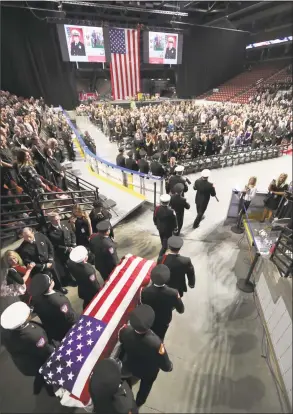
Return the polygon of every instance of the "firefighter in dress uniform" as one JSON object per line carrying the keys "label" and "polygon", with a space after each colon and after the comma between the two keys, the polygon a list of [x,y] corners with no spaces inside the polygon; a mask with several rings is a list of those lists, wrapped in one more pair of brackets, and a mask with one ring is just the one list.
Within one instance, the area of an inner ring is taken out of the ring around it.
{"label": "firefighter in dress uniform", "polygon": [[148,174],[150,169],[148,161],[146,159],[147,152],[143,149],[142,148],[139,152],[140,158],[137,163],[139,168],[139,170],[141,173]]}
{"label": "firefighter in dress uniform", "polygon": [[122,414],[120,413],[134,414],[138,413],[138,409],[136,405],[132,391],[128,383],[122,378],[120,365],[113,359],[107,358],[97,362],[93,370],[89,385],[89,391],[94,408],[94,412],[97,414]]}
{"label": "firefighter in dress uniform", "polygon": [[61,223],[61,219],[60,215],[56,212],[52,212],[49,216],[51,222],[48,227],[48,236],[54,248],[56,262],[56,266],[60,275],[61,275],[62,280],[66,281],[72,286],[76,286],[76,283],[71,276],[68,271],[67,264],[71,250],[76,246],[76,238],[75,234],[70,227],[65,224]]}
{"label": "firefighter in dress uniform", "polygon": [[122,147],[121,146],[118,150],[119,153],[116,158],[116,165],[120,167],[126,168],[126,159],[124,155],[124,148]]}
{"label": "firefighter in dress uniform", "polygon": [[184,217],[184,213],[185,209],[190,209],[190,205],[184,197],[184,186],[182,183],[178,183],[173,187],[173,191],[174,193],[171,197],[170,203],[170,207],[175,211],[177,220],[178,230],[176,235],[180,236],[181,229],[183,225]]}
{"label": "firefighter in dress uniform", "polygon": [[77,283],[78,287],[78,294],[79,298],[83,300],[83,310],[89,304],[95,295],[99,292],[100,288],[95,269],[91,264],[87,263],[88,259],[88,253],[87,249],[83,246],[77,246],[70,252],[68,263],[68,267],[72,275],[75,279]]}
{"label": "firefighter in dress uniform", "polygon": [[152,156],[152,161],[150,165],[151,174],[155,176],[162,177],[162,179],[165,175],[165,170],[161,163],[159,162],[160,156],[160,155],[161,154],[157,153]]}
{"label": "firefighter in dress uniform", "polygon": [[164,342],[165,335],[172,319],[172,313],[175,308],[179,314],[184,313],[184,305],[177,290],[167,286],[170,279],[170,270],[165,264],[160,264],[152,269],[150,277],[153,284],[141,290],[140,299],[141,303],[151,306],[155,313],[155,320],[152,326],[152,331],[159,336],[159,337]]}
{"label": "firefighter in dress uniform", "polygon": [[216,192],[213,184],[208,181],[210,174],[210,170],[204,169],[201,174],[201,178],[195,181],[193,189],[197,191],[196,195],[195,200],[197,211],[197,216],[193,224],[194,229],[198,228],[201,221],[204,217],[204,214],[206,210],[211,196],[214,197],[216,196]]}
{"label": "firefighter in dress uniform", "polygon": [[168,249],[166,253],[158,258],[157,264],[165,264],[169,268],[170,272],[170,279],[168,283],[168,286],[178,291],[181,298],[186,291],[187,293],[186,276],[188,280],[188,286],[193,289],[195,285],[195,273],[193,265],[189,257],[182,256],[178,253],[183,245],[183,239],[178,236],[173,236],[168,239]]}
{"label": "firefighter in dress uniform", "polygon": [[6,308],[2,314],[0,322],[3,329],[7,330],[4,341],[3,342],[14,363],[18,369],[23,375],[35,377],[34,384],[34,394],[38,394],[41,390],[44,385],[50,396],[54,395],[52,388],[46,384],[39,372],[41,367],[55,350],[55,346],[50,343],[46,333],[42,326],[36,322],[30,321],[31,311],[28,305],[22,302],[16,302]]}
{"label": "firefighter in dress uniform", "polygon": [[178,232],[178,226],[175,211],[169,207],[169,205],[171,198],[169,194],[163,194],[160,198],[161,205],[156,207],[153,216],[153,221],[159,232],[160,237],[162,246],[159,256],[161,256],[166,252],[167,248],[167,242],[168,238],[172,236],[172,234]]}
{"label": "firefighter in dress uniform", "polygon": [[131,312],[129,321],[131,325],[124,325],[119,332],[119,340],[122,346],[123,358],[123,362],[122,373],[132,374],[136,378],[140,379],[140,386],[136,398],[136,403],[138,407],[142,406],[146,401],[152,387],[153,383],[156,379],[160,369],[165,372],[171,372],[174,366],[170,360],[164,345],[161,340],[151,329],[155,319],[155,314],[152,308],[147,305],[140,305]]}
{"label": "firefighter in dress uniform", "polygon": [[126,167],[128,170],[137,171],[139,170],[138,164],[136,162],[133,158],[133,153],[134,152],[130,151],[127,153],[128,157],[125,162]]}
{"label": "firefighter in dress uniform", "polygon": [[61,341],[67,333],[78,320],[78,314],[74,311],[68,298],[61,293],[54,290],[54,280],[52,280],[48,274],[38,274],[32,281],[29,287],[29,292],[33,298],[32,302],[34,307],[34,310],[40,319],[48,335],[51,340]]}
{"label": "firefighter in dress uniform", "polygon": [[168,183],[166,190],[167,193],[171,193],[174,194],[174,189],[175,185],[180,183],[183,184],[184,188],[184,192],[187,192],[188,190],[187,180],[182,177],[182,174],[184,170],[184,166],[176,166],[174,172],[175,172],[175,176],[174,174],[169,178]]}
{"label": "firefighter in dress uniform", "polygon": [[169,37],[168,39],[168,43],[165,54],[165,59],[176,59],[176,48],[174,46],[174,41],[173,37]]}
{"label": "firefighter in dress uniform", "polygon": [[79,31],[74,29],[75,30],[72,30],[71,34],[73,38],[73,42],[71,42],[71,55],[74,56],[86,56],[84,44],[80,41],[80,33]]}
{"label": "firefighter in dress uniform", "polygon": [[54,249],[52,244],[48,238],[44,234],[40,233],[34,233],[32,229],[27,227],[23,229],[22,234],[24,240],[17,250],[23,261],[26,266],[32,263],[36,263],[31,273],[31,278],[33,278],[35,274],[40,273],[45,273],[53,276],[55,283],[56,289],[65,294],[68,293],[68,290],[62,287],[61,279],[56,266],[54,262]]}
{"label": "firefighter in dress uniform", "polygon": [[105,282],[119,262],[115,243],[113,241],[110,237],[111,225],[107,219],[97,224],[97,229],[98,233],[91,238],[90,243],[90,251],[94,254],[95,258],[95,266],[99,273]]}

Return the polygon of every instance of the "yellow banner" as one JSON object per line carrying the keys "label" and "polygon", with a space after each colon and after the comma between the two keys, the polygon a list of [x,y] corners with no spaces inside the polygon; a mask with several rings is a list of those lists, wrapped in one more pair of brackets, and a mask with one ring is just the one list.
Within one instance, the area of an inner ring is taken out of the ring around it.
{"label": "yellow banner", "polygon": [[132,174],[128,174],[128,188],[132,190],[134,189],[133,182],[133,176]]}

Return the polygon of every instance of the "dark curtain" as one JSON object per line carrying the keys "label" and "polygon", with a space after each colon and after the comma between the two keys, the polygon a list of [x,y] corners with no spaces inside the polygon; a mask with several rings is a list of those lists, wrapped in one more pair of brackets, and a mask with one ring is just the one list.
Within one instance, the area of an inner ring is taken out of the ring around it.
{"label": "dark curtain", "polygon": [[2,71],[1,88],[19,96],[28,97],[32,96],[37,98],[42,96],[47,104],[56,106],[61,105],[66,109],[73,109],[78,103],[77,94],[75,86],[74,69],[74,63],[64,62],[62,60],[56,25],[48,23],[44,20],[40,20],[34,16],[29,10],[1,7],[1,67]]}
{"label": "dark curtain", "polygon": [[221,84],[242,71],[245,59],[245,47],[248,40],[247,33],[215,28],[203,27],[195,27],[184,34],[182,64],[178,65],[177,94],[179,98],[189,98],[197,96]]}

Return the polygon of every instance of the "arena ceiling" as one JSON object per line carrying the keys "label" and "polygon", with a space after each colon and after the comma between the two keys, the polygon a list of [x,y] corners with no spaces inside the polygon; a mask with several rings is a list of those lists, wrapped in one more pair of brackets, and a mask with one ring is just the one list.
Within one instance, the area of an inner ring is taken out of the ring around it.
{"label": "arena ceiling", "polygon": [[59,0],[47,0],[43,1],[1,1],[1,7],[16,7],[27,8],[39,18],[46,18],[50,21],[67,22],[71,20],[76,23],[78,21],[99,22],[103,24],[118,24],[122,26],[135,26],[139,24],[146,29],[160,28],[170,30],[183,31],[195,25],[202,25],[247,31],[254,35],[258,35],[270,37],[269,33],[280,33],[280,35],[288,35],[292,30],[293,2],[273,1],[180,1],[97,1]]}

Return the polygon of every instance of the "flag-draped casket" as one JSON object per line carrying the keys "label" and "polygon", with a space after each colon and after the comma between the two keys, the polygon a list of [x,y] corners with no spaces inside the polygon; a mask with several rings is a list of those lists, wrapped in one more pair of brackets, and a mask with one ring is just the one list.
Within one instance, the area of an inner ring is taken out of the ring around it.
{"label": "flag-draped casket", "polygon": [[155,265],[154,261],[128,254],[123,258],[99,293],[93,299],[72,329],[67,334],[60,345],[41,368],[40,372],[47,383],[52,384],[58,390],[55,394],[61,397],[61,404],[79,407],[88,404],[90,399],[88,388],[90,375],[97,361],[110,356],[118,342],[118,330],[128,321],[129,313],[138,305],[140,288],[148,284],[150,280],[150,272]]}

